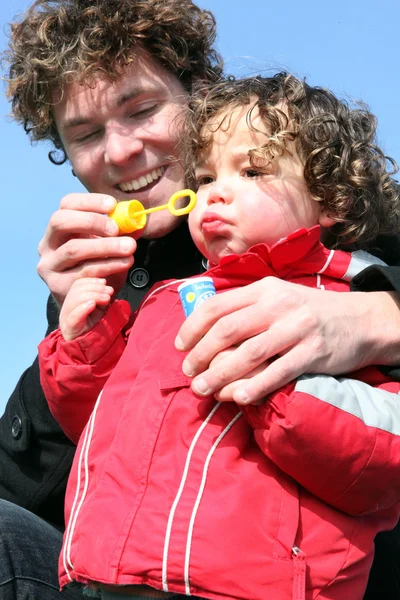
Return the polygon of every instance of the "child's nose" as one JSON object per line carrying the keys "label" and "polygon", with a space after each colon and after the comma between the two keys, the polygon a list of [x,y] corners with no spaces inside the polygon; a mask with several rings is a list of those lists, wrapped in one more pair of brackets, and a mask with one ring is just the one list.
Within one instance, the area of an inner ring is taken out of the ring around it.
{"label": "child's nose", "polygon": [[234,198],[234,193],[231,185],[226,182],[215,182],[210,188],[208,199],[208,204],[221,203],[230,204]]}

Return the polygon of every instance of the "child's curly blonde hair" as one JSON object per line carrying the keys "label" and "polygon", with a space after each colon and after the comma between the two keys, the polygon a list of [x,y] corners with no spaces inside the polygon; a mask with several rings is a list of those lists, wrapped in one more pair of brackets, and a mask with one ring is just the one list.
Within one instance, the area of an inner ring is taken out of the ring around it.
{"label": "child's curly blonde hair", "polygon": [[263,145],[250,151],[251,161],[257,168],[261,168],[287,151],[288,142],[293,142],[304,167],[304,177],[311,196],[322,203],[328,213],[335,221],[328,244],[332,246],[341,246],[347,249],[366,248],[381,234],[399,233],[399,184],[391,177],[398,170],[395,161],[385,155],[375,142],[376,118],[370,113],[365,105],[359,104],[352,106],[336,97],[332,92],[318,87],[313,87],[287,73],[279,73],[269,78],[258,77],[243,79],[232,78],[198,90],[192,97],[186,119],[181,151],[186,163],[186,174],[192,185],[194,168],[198,160],[212,143],[213,134],[219,127],[228,127],[231,109],[248,105],[247,121],[250,128],[256,130],[253,120],[254,110],[258,111],[268,131]]}

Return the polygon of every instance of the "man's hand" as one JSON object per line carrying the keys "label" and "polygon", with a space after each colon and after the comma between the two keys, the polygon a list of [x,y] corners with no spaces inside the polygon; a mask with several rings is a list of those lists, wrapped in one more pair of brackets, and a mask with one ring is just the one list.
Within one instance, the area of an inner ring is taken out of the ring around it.
{"label": "man's hand", "polygon": [[[395,364],[400,355],[400,313],[395,296],[384,292],[368,293],[345,293],[313,289],[270,277],[242,288],[222,293],[207,300],[182,325],[176,341],[176,348],[190,351],[183,364],[184,373],[193,378],[192,389],[198,395],[215,394],[219,400],[233,400],[239,403],[254,403],[304,373],[324,373],[333,375],[351,371],[369,364]],[[221,360],[213,361],[221,352],[235,346],[234,350],[226,354]]]}
{"label": "man's hand", "polygon": [[82,278],[74,281],[64,301],[60,314],[60,329],[64,339],[67,341],[71,341],[93,328],[100,320],[107,309],[114,291],[112,287],[107,285],[105,279],[95,278]]}
{"label": "man's hand", "polygon": [[[214,397],[220,401],[233,401],[233,394],[234,390],[239,389],[245,381],[246,379],[250,379],[256,375],[263,372],[270,363],[268,360],[263,362],[255,368],[249,372],[242,378],[232,382],[220,390],[215,392]],[[209,366],[213,370],[219,363],[223,363],[216,370],[217,372],[220,367],[224,368],[224,362],[239,346],[235,346],[222,351],[213,358]],[[265,399],[264,397],[254,401],[252,404],[262,404]],[[244,402],[238,402],[238,404],[242,404]]]}
{"label": "man's hand", "polygon": [[130,237],[118,237],[119,230],[115,222],[106,215],[116,206],[116,200],[110,196],[99,194],[76,193],[65,196],[62,200],[59,209],[52,216],[38,249],[40,257],[37,270],[40,276],[46,283],[60,308],[73,282],[81,277],[95,277],[106,278],[108,283],[117,291],[122,287],[128,270],[134,262],[133,255],[136,249],[136,241]]}

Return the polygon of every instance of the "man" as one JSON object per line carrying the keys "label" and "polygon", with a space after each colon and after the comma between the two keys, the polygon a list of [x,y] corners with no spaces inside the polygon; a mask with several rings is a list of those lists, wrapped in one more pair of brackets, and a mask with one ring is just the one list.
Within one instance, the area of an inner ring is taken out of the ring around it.
{"label": "man", "polygon": [[[59,210],[53,215],[39,247],[41,257],[38,270],[52,294],[48,304],[48,333],[58,325],[58,311],[74,279],[84,276],[106,277],[134,307],[154,281],[201,272],[201,258],[193,247],[184,222],[173,221],[165,211],[153,214],[138,244],[131,237],[119,236],[114,224],[105,216],[118,201],[133,196],[149,207],[165,203],[171,193],[184,186],[183,173],[174,152],[179,133],[179,114],[195,82],[213,80],[221,76],[221,63],[214,48],[215,24],[211,14],[196,7],[190,0],[37,0],[23,19],[13,25],[9,57],[9,93],[15,118],[22,123],[33,140],[49,140],[71,163],[75,173],[90,194],[71,194],[62,199]],[[322,311],[315,290],[298,289],[284,282],[270,280],[236,294],[224,294],[224,304],[218,298],[187,321],[181,332],[181,345],[189,348],[202,338],[189,355],[184,367],[189,374],[205,373],[193,381],[197,392],[202,394],[201,381],[225,400],[242,391],[255,400],[306,370],[334,373],[371,363],[397,364],[400,358],[399,330],[400,318],[395,294],[327,294]],[[0,506],[4,560],[0,564],[0,581],[3,598],[52,598],[58,596],[56,563],[62,537],[58,529],[39,519],[36,515],[62,528],[63,497],[74,448],[50,415],[39,382],[37,361],[23,374],[0,422],[1,497],[26,508],[30,513],[4,502]],[[243,340],[248,340],[230,353],[215,355]],[[281,355],[267,370],[262,364],[273,355]],[[352,339],[342,337],[349,329],[355,332]],[[15,523],[23,523],[22,541]],[[255,378],[244,379],[257,366]],[[369,314],[370,326],[365,330],[365,314]],[[234,385],[238,375],[244,380]],[[72,597],[81,593],[71,589]],[[382,322],[388,325],[383,333]]]}

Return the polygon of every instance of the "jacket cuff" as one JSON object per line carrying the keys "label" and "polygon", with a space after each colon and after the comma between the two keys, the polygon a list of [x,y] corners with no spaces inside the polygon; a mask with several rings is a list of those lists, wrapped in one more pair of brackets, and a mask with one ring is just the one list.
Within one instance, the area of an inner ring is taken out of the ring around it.
{"label": "jacket cuff", "polygon": [[[49,349],[57,347],[57,351],[59,359],[62,364],[82,364],[94,365],[100,361],[113,347],[113,355],[122,354],[125,347],[124,336],[120,335],[127,324],[130,316],[130,307],[128,302],[124,300],[115,300],[101,319],[93,329],[71,341],[64,340],[59,329],[50,334],[44,341]],[[120,352],[114,345],[121,346]]]}
{"label": "jacket cuff", "polygon": [[[100,321],[93,329],[77,339],[80,348],[88,364],[93,364],[100,360],[105,353],[113,346],[116,339],[128,323],[131,311],[129,303],[124,300],[115,300]],[[123,344],[123,349],[125,348],[125,344]]]}

